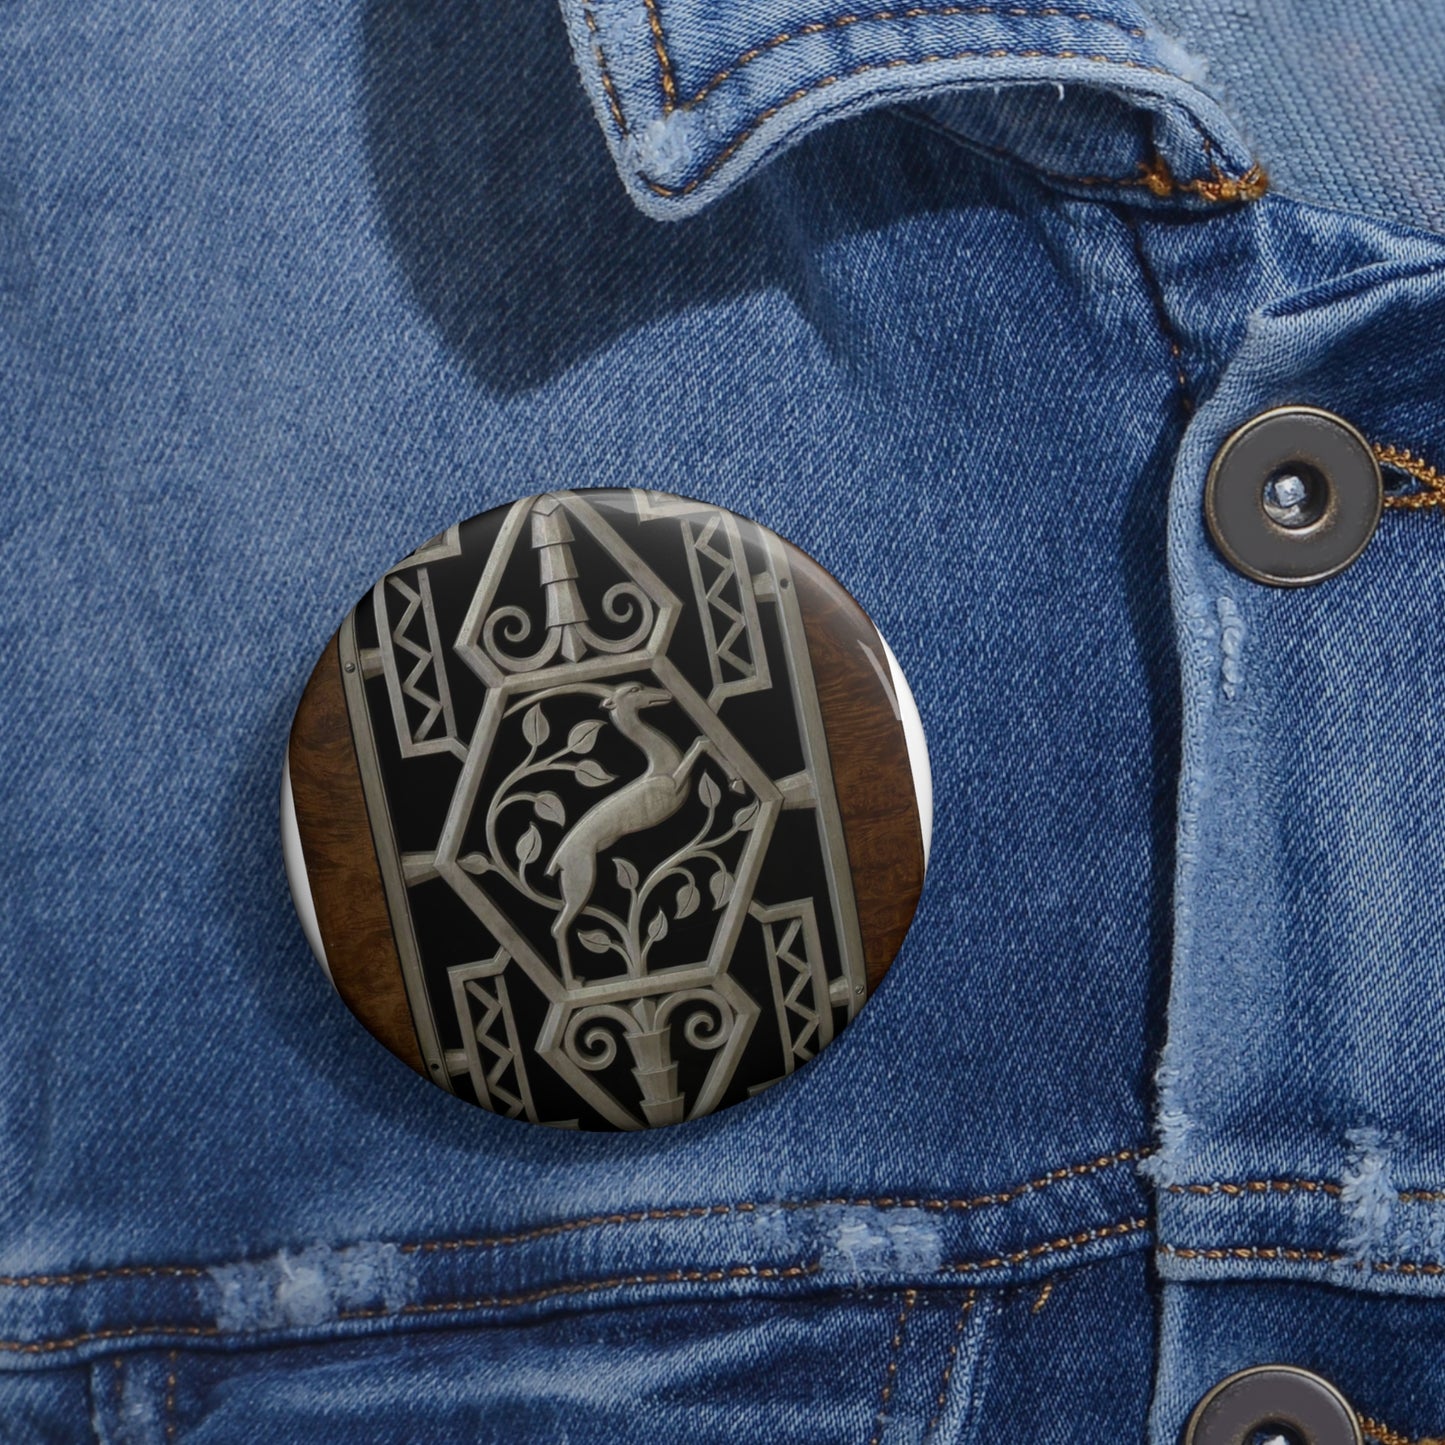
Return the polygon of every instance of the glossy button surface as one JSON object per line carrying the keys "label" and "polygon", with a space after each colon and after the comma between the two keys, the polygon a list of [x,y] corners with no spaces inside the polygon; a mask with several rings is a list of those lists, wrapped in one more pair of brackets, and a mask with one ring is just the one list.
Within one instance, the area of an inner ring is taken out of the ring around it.
{"label": "glossy button surface", "polygon": [[1212,537],[1224,557],[1241,573],[1259,582],[1283,587],[1317,583],[1347,568],[1364,550],[1378,525],[1383,499],[1382,474],[1368,443],[1352,425],[1327,411],[1305,406],[1287,406],[1261,413],[1236,430],[1217,452],[1206,481],[1205,514]]}
{"label": "glossy button surface", "polygon": [[435,1083],[500,1114],[563,1127],[631,1129],[683,1121],[749,1097],[811,1060],[854,1016],[899,950],[922,887],[930,808],[922,727],[895,660],[861,607],[825,570],[768,530],[714,506],[652,491],[595,490],[530,497],[449,528],[389,570],[346,618],[315,668],[292,727],[283,792],[283,830],[297,911],[337,991],[374,1035]]}
{"label": "glossy button surface", "polygon": [[1363,1445],[1362,1431],[1353,1409],[1334,1386],[1307,1370],[1285,1365],[1267,1365],[1244,1370],[1227,1377],[1206,1394],[1193,1411],[1184,1434],[1184,1445],[1250,1445],[1265,1432],[1283,1433],[1292,1445]]}

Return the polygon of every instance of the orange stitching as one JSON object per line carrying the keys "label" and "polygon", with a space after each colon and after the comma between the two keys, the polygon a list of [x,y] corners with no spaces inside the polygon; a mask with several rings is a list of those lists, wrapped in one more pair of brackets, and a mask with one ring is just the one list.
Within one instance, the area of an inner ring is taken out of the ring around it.
{"label": "orange stitching", "polygon": [[[1181,1259],[1214,1262],[1233,1260],[1279,1260],[1336,1264],[1348,1262],[1352,1258],[1345,1253],[1285,1246],[1239,1246],[1199,1248],[1157,1244],[1156,1252]],[[1445,1276],[1445,1265],[1432,1261],[1369,1261],[1368,1268],[1377,1273],[1396,1273],[1407,1276]],[[1365,1261],[1354,1261],[1355,1269],[1366,1268]]]}
{"label": "orange stitching", "polygon": [[940,1272],[957,1273],[972,1273],[1021,1263],[1053,1253],[1073,1250],[1104,1239],[1123,1236],[1150,1228],[1150,1220],[1143,1218],[1136,1218],[1114,1225],[1104,1226],[1074,1235],[1042,1243],[1014,1253],[980,1260],[951,1263],[940,1267]]}
{"label": "orange stitching", "polygon": [[[1232,1182],[1220,1182],[1167,1185],[1165,1191],[1175,1194],[1207,1195],[1220,1194],[1230,1198],[1238,1198],[1248,1194],[1301,1192],[1310,1193],[1322,1193],[1337,1197],[1342,1194],[1342,1185],[1331,1181],[1312,1179],[1266,1179]],[[1409,1203],[1445,1202],[1445,1189],[1419,1188],[1399,1191],[1396,1196],[1400,1202]]]}
{"label": "orange stitching", "polygon": [[0,1287],[14,1287],[23,1288],[83,1284],[102,1279],[157,1276],[198,1277],[209,1273],[206,1269],[194,1266],[170,1265],[139,1265],[107,1268],[90,1271],[59,1274],[39,1274],[27,1276],[0,1276]]}
{"label": "orange stitching", "polygon": [[[1261,165],[1254,163],[1238,177],[1229,176],[1214,161],[1210,161],[1210,177],[1180,182],[1174,175],[1164,157],[1157,154],[1148,165],[1142,165],[1141,183],[1156,197],[1166,198],[1182,192],[1193,194],[1210,203],[1217,204],[1254,201],[1268,191],[1269,177]],[[1212,152],[1206,136],[1206,151]]]}
{"label": "orange stitching", "polygon": [[880,1445],[887,1418],[887,1407],[894,1389],[898,1367],[898,1358],[908,1317],[916,1302],[919,1291],[910,1288],[905,1292],[889,1349],[889,1357],[876,1418],[876,1426],[869,1445]]}
{"label": "orange stitching", "polygon": [[175,1438],[176,1424],[174,1417],[175,1393],[177,1375],[176,1364],[178,1356],[176,1350],[171,1350],[168,1357],[170,1366],[164,1402],[165,1438],[170,1441]]}
{"label": "orange stitching", "polygon": [[627,135],[627,128],[614,83],[601,48],[597,23],[590,4],[583,4],[583,14],[591,37],[593,52],[598,64],[601,80],[606,94],[613,119],[622,135]]}
{"label": "orange stitching", "polygon": [[[777,1202],[775,1207],[799,1211],[841,1206],[878,1209],[915,1208],[936,1212],[949,1211],[963,1212],[986,1207],[1002,1207],[1055,1184],[1149,1157],[1153,1149],[1126,1149],[1057,1168],[1025,1183],[971,1198],[929,1199],[898,1196],[849,1197]],[[754,1200],[705,1206],[648,1209],[577,1218],[498,1236],[401,1243],[398,1248],[403,1254],[502,1248],[594,1228],[755,1212],[764,1205]],[[208,1267],[163,1264],[111,1267],[90,1271],[22,1276],[0,1276],[0,1286],[24,1288],[79,1285],[114,1278],[165,1276],[193,1278],[210,1274]]]}
{"label": "orange stitching", "polygon": [[[987,51],[967,50],[948,55],[928,55],[915,60],[902,59],[865,63],[835,75],[829,75],[799,89],[758,114],[697,177],[679,187],[669,187],[639,174],[639,178],[653,193],[666,198],[685,197],[712,176],[758,130],[781,111],[813,93],[846,79],[877,70],[982,58],[1024,58],[1071,59],[1173,76],[1170,70],[1132,60],[1081,54],[1075,51],[1011,50],[996,49]],[[1170,173],[1165,189],[1160,190],[1167,167],[1148,172],[1143,181],[1155,194],[1166,195],[1185,190],[1211,202],[1254,200],[1268,188],[1268,178],[1260,166],[1254,164],[1242,177],[1229,177],[1218,171],[1210,180],[1176,181]]]}
{"label": "orange stitching", "polygon": [[1015,18],[1052,17],[1109,26],[1132,38],[1141,39],[1147,34],[1144,30],[1107,18],[1053,8],[1031,11],[1019,7],[977,6],[947,4],[940,6],[914,6],[901,10],[884,10],[868,14],[854,14],[801,26],[796,31],[780,33],[744,52],[729,66],[719,71],[682,105],[683,110],[696,107],[716,88],[746,66],[762,56],[794,40],[863,23],[891,23],[918,18],[938,19],[968,15],[984,15]]}
{"label": "orange stitching", "polygon": [[653,38],[653,46],[659,62],[661,82],[664,93],[664,114],[670,113],[676,106],[676,91],[672,61],[667,49],[656,0],[645,0],[649,23]]}
{"label": "orange stitching", "polygon": [[1160,1244],[1155,1247],[1159,1253],[1186,1260],[1203,1260],[1213,1262],[1232,1259],[1249,1260],[1278,1260],[1338,1263],[1349,1259],[1346,1254],[1321,1250],[1284,1247],[1245,1246],[1198,1248]]}
{"label": "orange stitching", "polygon": [[1172,1184],[1167,1186],[1167,1192],[1177,1194],[1209,1195],[1218,1193],[1233,1198],[1252,1193],[1320,1192],[1337,1197],[1342,1193],[1342,1186],[1334,1182],[1311,1179],[1265,1179],[1236,1182],[1219,1182],[1191,1184]]}
{"label": "orange stitching", "polygon": [[1445,1265],[1431,1261],[1426,1262],[1406,1261],[1374,1261],[1371,1267],[1378,1272],[1397,1273],[1408,1276],[1420,1275],[1433,1276],[1445,1275]]}
{"label": "orange stitching", "polygon": [[223,1331],[216,1326],[138,1325],[85,1332],[67,1338],[29,1343],[25,1342],[0,1340],[0,1351],[23,1354],[41,1354],[70,1348],[97,1341],[125,1339],[151,1335],[197,1337],[218,1337]]}
{"label": "orange stitching", "polygon": [[1367,1435],[1378,1441],[1380,1445],[1415,1445],[1410,1439],[1392,1430],[1387,1426],[1364,1415],[1357,1412],[1357,1417],[1361,1430]]}
{"label": "orange stitching", "polygon": [[1047,1305],[1055,1288],[1056,1281],[1052,1277],[1047,1280],[1030,1310],[1031,1315],[1038,1315]]}
{"label": "orange stitching", "polygon": [[[1032,11],[1022,7],[948,4],[848,15],[782,32],[740,54],[732,64],[719,71],[686,101],[677,100],[674,65],[666,44],[656,0],[645,0],[664,95],[663,114],[696,108],[720,85],[752,62],[794,40],[863,23],[897,23],[911,19],[979,15],[1015,18],[1056,18],[1109,27],[1133,39],[1145,39],[1146,31],[1106,17],[1049,7]],[[1169,69],[1132,60],[1079,52],[995,48],[988,51],[962,51],[950,56],[928,55],[916,61],[901,59],[860,65],[840,76],[826,76],[759,113],[697,178],[681,187],[669,187],[638,174],[647,188],[664,197],[684,197],[715,173],[750,136],[785,107],[843,79],[876,70],[973,58],[1026,58],[1075,59],[1174,76]],[[1141,176],[1132,178],[1072,177],[1045,172],[1084,185],[1147,186],[1155,196],[1168,197],[1183,190],[1212,203],[1256,199],[1268,189],[1268,176],[1257,162],[1239,177],[1230,177],[1211,161],[1211,178],[1178,182],[1161,156],[1140,165]],[[612,117],[623,138],[629,133],[590,5],[584,5],[583,10]],[[1207,154],[1214,149],[1206,136],[1202,137]]]}
{"label": "orange stitching", "polygon": [[[1445,475],[1407,450],[1390,445],[1374,444],[1371,449],[1380,464],[1404,472],[1422,484],[1425,490],[1405,495],[1386,495],[1382,501],[1385,507],[1416,509],[1445,506]],[[1435,1198],[1445,1198],[1445,1191],[1435,1191]]]}
{"label": "orange stitching", "polygon": [[946,1407],[949,1387],[956,1364],[963,1331],[976,1302],[977,1289],[968,1291],[957,1319],[952,1339],[942,1374],[936,1399],[936,1410],[925,1429],[925,1438],[932,1434],[941,1419]]}
{"label": "orange stitching", "polygon": [[[1050,180],[1089,187],[1148,188],[1156,195],[1166,198],[1180,190],[1190,190],[1197,185],[1213,186],[1217,179],[1229,179],[1211,162],[1211,181],[1178,183],[1169,172],[1167,184],[1163,181],[1161,168],[1167,171],[1162,159],[1157,154],[1151,162],[1138,162],[1134,176],[1092,175],[1079,175],[1047,168],[1008,149],[965,136],[956,136],[964,144],[973,149],[980,150],[1010,161]],[[1239,179],[1241,186],[1247,181],[1251,188],[1257,186],[1259,191],[1244,198],[1254,199],[1268,188],[1268,177],[1257,163]],[[1201,132],[1201,139],[1207,154],[1213,155],[1213,146]],[[955,136],[954,132],[940,126],[948,136]],[[1039,52],[1023,52],[1031,55]]]}
{"label": "orange stitching", "polygon": [[1041,167],[1017,155],[1009,157],[1051,180],[1087,186],[1106,186],[1124,188],[1143,187],[1159,198],[1167,198],[1182,192],[1195,194],[1212,203],[1256,200],[1267,191],[1270,183],[1268,175],[1257,162],[1238,178],[1229,177],[1215,166],[1210,178],[1179,182],[1169,171],[1163,157],[1156,154],[1150,162],[1139,162],[1137,168],[1140,174],[1132,177],[1096,176],[1078,176]]}
{"label": "orange stitching", "polygon": [[1363,1433],[1379,1442],[1379,1445],[1443,1445],[1437,1437],[1422,1438],[1415,1441],[1380,1422],[1362,1414],[1356,1414]]}

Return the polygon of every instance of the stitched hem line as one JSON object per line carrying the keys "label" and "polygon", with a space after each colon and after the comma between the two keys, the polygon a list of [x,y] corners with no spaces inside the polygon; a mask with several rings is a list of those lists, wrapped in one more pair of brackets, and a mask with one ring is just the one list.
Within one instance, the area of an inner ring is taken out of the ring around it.
{"label": "stitched hem line", "polygon": [[[1221,1195],[1228,1198],[1240,1198],[1251,1194],[1320,1193],[1336,1197],[1343,1193],[1342,1185],[1333,1181],[1306,1178],[1284,1179],[1276,1178],[1239,1181],[1216,1181],[1205,1183],[1182,1184],[1176,1183],[1165,1186],[1167,1193],[1190,1195]],[[1418,1188],[1397,1191],[1397,1201],[1406,1203],[1445,1202],[1445,1190],[1433,1188]]]}
{"label": "stitched hem line", "polygon": [[875,1417],[875,1426],[869,1445],[880,1445],[887,1418],[887,1409],[895,1386],[898,1368],[899,1355],[909,1316],[917,1300],[918,1292],[915,1287],[905,1291],[890,1345],[885,1376]]}
{"label": "stitched hem line", "polygon": [[946,1410],[950,1385],[957,1362],[958,1354],[964,1331],[977,1301],[977,1289],[970,1289],[960,1309],[946,1357],[935,1400],[935,1411],[925,1428],[924,1439],[931,1437]]}
{"label": "stitched hem line", "polygon": [[1150,1229],[1150,1219],[1140,1217],[1039,1244],[1017,1252],[981,1260],[952,1263],[940,1266],[940,1272],[961,1274],[977,1272],[1015,1265],[1048,1255],[1077,1249],[1094,1242],[1128,1235]]}
{"label": "stitched hem line", "polygon": [[[749,48],[721,69],[689,97],[679,98],[673,60],[667,45],[657,0],[644,0],[662,94],[661,111],[664,118],[699,107],[722,84],[755,61],[798,40],[862,25],[897,25],[911,20],[982,16],[1008,20],[1056,19],[1107,29],[1135,42],[1147,38],[1147,31],[1104,16],[1052,6],[1035,9],[1019,6],[946,4],[917,5],[844,15],[779,33]],[[1140,61],[1077,50],[1017,49],[1002,47],[862,64],[847,71],[827,75],[795,91],[750,120],[696,178],[672,187],[638,172],[638,180],[660,198],[684,198],[711,177],[762,126],[788,106],[842,80],[873,71],[971,59],[1028,58],[1075,60],[1139,70],[1180,79],[1172,70]],[[1139,174],[1124,178],[1052,176],[1084,185],[1123,185],[1144,187],[1160,198],[1191,194],[1212,204],[1254,200],[1268,189],[1267,173],[1256,163],[1238,177],[1226,174],[1211,157],[1212,145],[1203,137],[1211,175],[1180,182],[1161,155],[1140,163]],[[581,6],[609,111],[621,138],[631,135],[590,2]]]}
{"label": "stitched hem line", "polygon": [[[875,71],[914,68],[973,59],[1033,59],[1074,60],[1177,78],[1169,69],[1134,60],[1072,50],[1014,49],[996,48],[985,50],[971,49],[950,53],[866,63],[820,78],[796,90],[760,113],[734,136],[698,176],[678,186],[668,186],[637,172],[639,181],[655,194],[668,199],[688,196],[721,168],[753,134],[785,109],[817,92],[845,80]],[[1213,204],[1256,199],[1268,189],[1268,176],[1257,163],[1239,177],[1228,176],[1213,163],[1210,177],[1181,182],[1176,179],[1162,158],[1156,158],[1133,183],[1145,186],[1154,194],[1163,197],[1188,193]]]}
{"label": "stitched hem line", "polygon": [[[339,1311],[331,1322],[348,1323],[392,1318],[445,1315],[477,1311],[511,1309],[562,1298],[593,1295],[626,1288],[719,1283],[742,1280],[785,1281],[817,1276],[824,1270],[820,1260],[783,1265],[738,1265],[711,1269],[685,1268],[555,1284],[520,1293]],[[90,1343],[153,1336],[172,1338],[215,1338],[225,1335],[244,1337],[248,1332],[222,1329],[216,1325],[148,1324],[93,1330],[58,1339],[31,1341],[0,1340],[0,1352],[27,1355],[52,1353]],[[934,1278],[991,1270],[1028,1261],[1049,1254],[1068,1252],[1151,1228],[1149,1219],[1136,1218],[1041,1243],[1009,1255],[945,1263],[937,1268]]]}
{"label": "stitched hem line", "polygon": [[1083,12],[1070,12],[1054,7],[1033,11],[1020,7],[948,4],[941,6],[913,6],[900,10],[884,10],[868,14],[854,14],[799,27],[796,31],[781,33],[741,54],[731,65],[719,71],[686,101],[663,106],[665,112],[696,107],[721,84],[756,59],[794,40],[862,24],[895,22],[921,18],[936,19],[967,16],[988,16],[996,18],[1053,18],[1109,27],[1131,39],[1145,39],[1147,32],[1140,28],[1127,26],[1117,21]]}
{"label": "stitched hem line", "polygon": [[895,1195],[873,1196],[839,1196],[806,1201],[744,1202],[691,1208],[647,1210],[579,1218],[511,1234],[470,1239],[431,1240],[399,1246],[405,1253],[499,1248],[590,1228],[672,1219],[684,1219],[755,1212],[767,1206],[796,1212],[831,1207],[890,1209],[920,1209],[932,1212],[964,1212],[993,1207],[1005,1207],[1024,1197],[1070,1179],[1088,1176],[1123,1164],[1143,1160],[1155,1152],[1151,1149],[1126,1149],[1052,1170],[1024,1183],[993,1192],[962,1198],[931,1198]]}
{"label": "stitched hem line", "polygon": [[1332,1265],[1350,1264],[1355,1270],[1409,1276],[1445,1276],[1445,1265],[1434,1261],[1393,1260],[1361,1261],[1344,1252],[1286,1246],[1245,1245],[1205,1247],[1183,1247],[1160,1243],[1155,1246],[1157,1254],[1184,1260],[1209,1262],[1248,1261],[1278,1261],[1320,1263]]}
{"label": "stitched hem line", "polygon": [[[1147,31],[1104,17],[1052,7],[1035,10],[1015,6],[947,4],[914,6],[847,15],[798,27],[792,31],[779,33],[749,48],[705,82],[692,96],[678,100],[674,64],[666,43],[656,0],[645,0],[650,31],[659,65],[659,83],[663,92],[662,111],[664,115],[696,108],[723,83],[760,58],[792,42],[825,33],[868,24],[894,24],[915,19],[941,19],[970,16],[984,16],[1002,19],[1060,19],[1110,28],[1129,39],[1146,39]],[[595,47],[603,83],[610,95],[616,92],[608,64],[599,46]],[[589,4],[583,8],[588,27],[595,38],[599,33]],[[623,136],[629,134],[619,108],[614,108],[614,117]]]}
{"label": "stitched hem line", "polygon": [[[883,1209],[921,1209],[933,1212],[966,1212],[989,1207],[1003,1207],[1056,1184],[1150,1157],[1154,1149],[1126,1149],[1057,1168],[1026,1182],[997,1191],[966,1198],[928,1198],[905,1196],[842,1196],[802,1201],[750,1201],[691,1207],[648,1209],[582,1217],[501,1235],[470,1238],[437,1239],[400,1244],[398,1250],[405,1253],[493,1250],[600,1227],[616,1227],[651,1222],[695,1219],[753,1212],[766,1207],[803,1211],[837,1206]],[[209,1275],[214,1266],[160,1264],[111,1267],[88,1271],[0,1277],[0,1286],[30,1288],[80,1285],[112,1279],[159,1277],[193,1278]]]}

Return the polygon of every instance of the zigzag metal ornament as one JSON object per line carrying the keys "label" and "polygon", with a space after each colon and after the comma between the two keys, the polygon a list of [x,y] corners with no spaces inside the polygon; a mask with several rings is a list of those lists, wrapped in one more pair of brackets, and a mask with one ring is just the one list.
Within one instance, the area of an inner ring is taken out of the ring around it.
{"label": "zigzag metal ornament", "polygon": [[908,692],[873,624],[834,578],[772,533],[720,508],[658,492],[599,490],[532,496],[449,529],[391,569],[345,620],[314,672],[293,726],[285,782],[288,865],[299,912],[337,990],[371,1032],[436,1084],[500,1114],[560,1127],[632,1129],[681,1122],[743,1099],[792,1074],[847,1025],[898,951],[922,887],[927,824],[926,756]]}

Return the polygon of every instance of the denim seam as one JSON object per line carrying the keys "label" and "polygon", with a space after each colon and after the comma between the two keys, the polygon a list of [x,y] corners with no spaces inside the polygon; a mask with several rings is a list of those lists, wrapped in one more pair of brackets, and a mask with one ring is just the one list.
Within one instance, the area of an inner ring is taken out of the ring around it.
{"label": "denim seam", "polygon": [[1188,1247],[1159,1243],[1154,1247],[1159,1254],[1184,1260],[1210,1263],[1260,1260],[1334,1264],[1351,1263],[1355,1269],[1412,1276],[1416,1275],[1437,1276],[1445,1275],[1445,1265],[1434,1261],[1392,1260],[1361,1261],[1345,1252],[1277,1245],[1193,1246]]}
{"label": "denim seam", "polygon": [[664,113],[670,113],[676,106],[676,87],[673,63],[667,47],[656,0],[644,0],[655,51],[659,64],[660,80],[664,95]]}
{"label": "denim seam", "polygon": [[890,1343],[884,1379],[875,1416],[875,1425],[869,1445],[881,1445],[882,1436],[887,1422],[887,1409],[896,1383],[900,1353],[909,1316],[918,1299],[918,1289],[910,1288],[904,1292],[901,1306]]}
{"label": "denim seam", "polygon": [[1032,1246],[1023,1250],[982,1260],[957,1262],[940,1266],[940,1272],[953,1273],[970,1273],[1019,1264],[1054,1253],[1076,1249],[1097,1241],[1133,1234],[1151,1228],[1151,1222],[1148,1218],[1138,1217],[1115,1224],[1103,1226]]}
{"label": "denim seam", "polygon": [[[654,48],[658,61],[663,117],[696,108],[722,84],[752,62],[796,40],[865,23],[896,25],[912,19],[939,19],[960,16],[988,16],[1002,20],[1062,19],[1077,23],[1108,27],[1135,41],[1147,38],[1147,31],[1109,18],[1055,7],[1032,10],[1015,6],[945,4],[844,15],[782,32],[746,50],[704,84],[690,98],[678,100],[673,59],[668,50],[656,0],[644,0]],[[743,127],[698,176],[680,186],[668,186],[639,172],[638,177],[653,193],[666,198],[685,197],[712,176],[752,134],[783,109],[838,81],[874,71],[972,59],[1027,58],[1075,60],[1139,70],[1180,79],[1174,70],[1136,60],[1069,50],[995,48],[862,64],[844,72],[824,76],[800,88],[759,113]],[[1161,156],[1141,165],[1145,175],[1136,178],[1072,177],[1052,173],[1052,178],[1087,185],[1138,185],[1161,197],[1190,192],[1211,203],[1257,199],[1268,187],[1268,177],[1257,163],[1238,177],[1226,175],[1212,158],[1212,143],[1200,132],[1210,162],[1211,177],[1178,182]],[[630,134],[591,4],[582,7],[610,114],[622,139]]]}
{"label": "denim seam", "polygon": [[[668,186],[638,172],[639,179],[653,194],[670,199],[686,197],[716,173],[754,133],[783,110],[834,84],[874,71],[910,68],[975,59],[1030,59],[1075,60],[1179,78],[1171,70],[1137,61],[1075,51],[1017,50],[994,48],[986,50],[968,49],[953,53],[866,63],[813,80],[757,114],[695,178],[678,186]],[[1220,174],[1207,179],[1178,183],[1170,175],[1166,195],[1179,190],[1191,192],[1208,201],[1219,203],[1253,198],[1263,192],[1266,182],[1258,165],[1237,178]],[[1161,171],[1160,184],[1165,184]]]}
{"label": "denim seam", "polygon": [[977,1302],[977,1288],[969,1290],[960,1307],[940,1378],[935,1400],[935,1411],[925,1428],[924,1435],[925,1440],[932,1434],[942,1418],[947,1405],[948,1394],[964,1331]]}
{"label": "denim seam", "polygon": [[[896,24],[913,19],[942,19],[965,16],[988,16],[1000,19],[1026,19],[1049,18],[1106,26],[1134,39],[1145,39],[1147,31],[1084,12],[1067,12],[1055,7],[1033,11],[1020,7],[950,4],[935,6],[910,6],[905,9],[887,9],[866,14],[850,14],[804,25],[793,31],[782,32],[749,48],[702,85],[689,99],[677,100],[674,63],[667,47],[656,0],[645,0],[663,95],[662,114],[691,110],[701,104],[717,87],[757,59],[796,40],[864,23]],[[591,3],[582,8],[593,42],[603,84],[610,96],[615,96],[615,87],[601,43]],[[630,133],[618,105],[613,105],[613,115],[622,137]]]}
{"label": "denim seam", "polygon": [[999,19],[1061,19],[1080,23],[1107,26],[1132,39],[1146,39],[1147,31],[1112,19],[1081,12],[1069,12],[1056,7],[1037,10],[993,5],[916,5],[901,9],[887,9],[865,14],[849,14],[805,25],[792,32],[782,32],[752,47],[702,85],[689,99],[679,102],[676,97],[672,63],[663,39],[655,0],[646,0],[662,72],[665,114],[694,108],[729,78],[759,58],[795,40],[867,23],[894,24],[913,19],[941,19],[965,16],[987,16]]}
{"label": "denim seam", "polygon": [[1034,1316],[1042,1312],[1049,1302],[1056,1286],[1056,1278],[1051,1276],[1045,1281],[1043,1286],[1030,1309],[1030,1317]]}
{"label": "denim seam", "polygon": [[1158,327],[1172,359],[1179,406],[1186,423],[1194,410],[1194,401],[1184,362],[1184,346],[1169,314],[1162,285],[1148,258],[1141,228],[1134,218],[1122,207],[1116,212],[1129,234],[1134,254]]}
{"label": "denim seam", "polygon": [[[1174,1194],[1203,1195],[1221,1195],[1227,1198],[1238,1198],[1250,1194],[1306,1192],[1339,1196],[1343,1191],[1343,1185],[1332,1181],[1300,1178],[1296,1179],[1263,1179],[1186,1184],[1176,1183],[1165,1186],[1167,1192]],[[1432,1188],[1416,1188],[1397,1191],[1396,1197],[1401,1203],[1426,1203],[1445,1202],[1445,1190]]]}
{"label": "denim seam", "polygon": [[599,32],[592,5],[584,3],[582,11],[590,36],[593,53],[598,65],[600,78],[605,92],[611,114],[620,134],[624,137],[629,133],[614,82],[601,47]]}
{"label": "denim seam", "polygon": [[1090,1160],[1057,1168],[1022,1184],[969,1198],[940,1199],[899,1196],[840,1197],[803,1201],[744,1202],[675,1209],[660,1209],[587,1217],[539,1227],[519,1233],[475,1239],[432,1240],[401,1245],[405,1253],[486,1249],[496,1249],[590,1228],[753,1212],[769,1206],[791,1211],[844,1207],[887,1209],[921,1209],[933,1212],[966,1212],[978,1209],[1007,1206],[1028,1195],[1073,1178],[1084,1177],[1124,1163],[1142,1161],[1153,1152],[1147,1149],[1125,1149]]}
{"label": "denim seam", "polygon": [[1342,1185],[1330,1181],[1302,1179],[1257,1179],[1234,1182],[1224,1181],[1185,1184],[1175,1183],[1166,1186],[1166,1192],[1173,1194],[1206,1195],[1220,1194],[1233,1199],[1247,1194],[1306,1192],[1321,1192],[1336,1196],[1342,1193]]}
{"label": "denim seam", "polygon": [[[840,1197],[801,1201],[749,1201],[702,1206],[650,1209],[584,1217],[499,1236],[406,1242],[397,1246],[401,1253],[448,1252],[470,1250],[494,1250],[587,1229],[724,1216],[770,1208],[797,1211],[842,1207],[889,1209],[921,1209],[933,1212],[963,1212],[992,1207],[1003,1207],[1060,1182],[1097,1173],[1121,1164],[1148,1159],[1153,1149],[1126,1149],[1055,1169],[1019,1185],[970,1198],[930,1199],[900,1196]],[[215,1266],[163,1264],[108,1267],[90,1271],[0,1277],[0,1287],[29,1288],[72,1286],[112,1279],[164,1276],[190,1278],[208,1275]]]}
{"label": "denim seam", "polygon": [[[556,1284],[513,1295],[496,1295],[338,1311],[333,1320],[338,1323],[516,1308],[559,1298],[589,1295],[616,1289],[682,1284],[717,1283],[748,1279],[773,1281],[812,1277],[823,1273],[821,1260],[787,1265],[739,1265],[713,1269],[685,1268]],[[1048,1254],[1074,1251],[1092,1244],[1148,1230],[1152,1224],[1147,1218],[1136,1218],[1044,1242],[1007,1255],[941,1264],[933,1277],[979,1272],[1024,1263]],[[141,1324],[79,1333],[62,1339],[30,1341],[0,1340],[0,1351],[30,1356],[73,1348],[90,1342],[147,1336],[209,1338],[246,1333],[224,1330],[218,1325]]]}
{"label": "denim seam", "polygon": [[175,1405],[178,1364],[178,1351],[172,1348],[168,1355],[168,1372],[163,1407],[164,1434],[167,1441],[174,1440],[176,1432]]}

